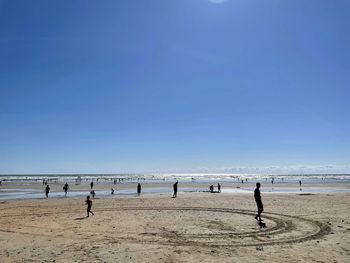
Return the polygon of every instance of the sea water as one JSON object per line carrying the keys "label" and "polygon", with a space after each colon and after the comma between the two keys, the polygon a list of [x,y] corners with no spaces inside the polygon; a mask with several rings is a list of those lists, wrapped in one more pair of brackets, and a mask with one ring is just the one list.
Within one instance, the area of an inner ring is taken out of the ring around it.
{"label": "sea water", "polygon": [[[209,190],[206,186],[213,185],[215,188],[219,182],[222,186],[222,193],[231,194],[250,194],[254,191],[255,183],[258,182],[262,183],[261,193],[300,193],[307,194],[341,192],[350,192],[350,174],[304,174],[282,175],[252,174],[247,174],[189,173],[156,173],[152,174],[56,174],[8,175],[4,174],[0,176],[2,183],[0,186],[0,200],[25,199],[45,198],[43,190],[31,189],[32,184],[40,184],[44,181],[50,184],[63,184],[67,182],[71,185],[72,191],[67,192],[69,197],[85,196],[91,192],[87,191],[73,191],[74,185],[81,184],[88,184],[92,181],[96,184],[108,186],[112,188],[119,184],[123,184],[123,189],[114,191],[114,196],[135,196],[135,184],[140,183],[143,185],[152,184],[152,187],[143,187],[142,194],[172,194],[172,188],[170,185],[176,181],[179,181],[179,192],[204,192]],[[61,192],[50,191],[50,198],[64,198],[64,191],[59,191]],[[95,190],[96,196],[113,196],[110,191],[104,190]],[[303,182],[299,187],[299,180]]]}

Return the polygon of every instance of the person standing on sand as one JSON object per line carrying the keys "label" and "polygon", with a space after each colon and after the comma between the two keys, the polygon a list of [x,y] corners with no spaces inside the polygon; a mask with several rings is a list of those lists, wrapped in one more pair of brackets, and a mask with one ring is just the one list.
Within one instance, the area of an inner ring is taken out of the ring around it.
{"label": "person standing on sand", "polygon": [[45,192],[46,198],[48,198],[48,196],[50,189],[49,185],[46,185]]}
{"label": "person standing on sand", "polygon": [[87,212],[87,217],[89,217],[90,212],[93,216],[94,214],[91,210],[92,204],[92,200],[90,200],[90,196],[87,196],[86,198]]}
{"label": "person standing on sand", "polygon": [[67,197],[67,192],[69,188],[69,186],[67,182],[66,182],[64,186],[63,185],[63,189],[65,193],[65,197]]}
{"label": "person standing on sand", "polygon": [[218,193],[221,193],[221,186],[218,182]]}
{"label": "person standing on sand", "polygon": [[91,189],[93,189],[94,184],[92,180],[90,184]]}
{"label": "person standing on sand", "polygon": [[256,182],[256,188],[254,192],[254,195],[258,210],[258,213],[255,217],[255,219],[262,223],[261,214],[263,211],[263,204],[261,199],[260,190],[259,190],[261,185],[260,185],[259,181],[257,184]]}
{"label": "person standing on sand", "polygon": [[178,197],[177,196],[178,185],[178,181],[176,181],[176,182],[173,186],[173,192],[174,190],[173,197],[174,198]]}
{"label": "person standing on sand", "polygon": [[141,193],[141,185],[142,184],[138,183],[137,188],[137,193],[139,197]]}

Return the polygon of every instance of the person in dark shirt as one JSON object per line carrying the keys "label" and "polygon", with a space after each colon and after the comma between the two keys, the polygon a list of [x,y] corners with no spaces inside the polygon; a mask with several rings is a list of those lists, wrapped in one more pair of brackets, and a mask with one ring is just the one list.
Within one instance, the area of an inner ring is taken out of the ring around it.
{"label": "person in dark shirt", "polygon": [[263,213],[263,204],[261,199],[260,190],[259,190],[261,185],[260,185],[259,181],[257,184],[256,182],[256,188],[254,192],[254,195],[258,210],[258,214],[255,217],[256,220],[259,220],[260,223],[262,221],[261,216],[262,211]]}
{"label": "person in dark shirt", "polygon": [[69,188],[69,186],[67,182],[66,182],[64,186],[63,185],[63,189],[65,193],[65,197],[67,197],[67,192]]}
{"label": "person in dark shirt", "polygon": [[139,197],[141,193],[141,185],[142,184],[138,183],[137,188],[137,193]]}
{"label": "person in dark shirt", "polygon": [[218,182],[218,192],[221,193],[221,186]]}
{"label": "person in dark shirt", "polygon": [[173,185],[173,189],[174,193],[173,194],[173,198],[176,198],[177,196],[178,185],[178,181]]}
{"label": "person in dark shirt", "polygon": [[45,189],[45,194],[47,199],[49,194],[50,189],[49,185],[47,185]]}
{"label": "person in dark shirt", "polygon": [[94,184],[92,180],[90,184],[91,189],[93,189]]}

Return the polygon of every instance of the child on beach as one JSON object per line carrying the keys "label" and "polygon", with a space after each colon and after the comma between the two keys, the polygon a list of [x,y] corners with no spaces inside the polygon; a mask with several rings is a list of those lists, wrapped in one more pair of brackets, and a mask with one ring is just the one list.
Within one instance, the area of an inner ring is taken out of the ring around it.
{"label": "child on beach", "polygon": [[86,198],[87,212],[87,217],[89,217],[90,212],[93,216],[95,214],[91,211],[92,203],[91,199],[90,201],[90,196],[87,196]]}

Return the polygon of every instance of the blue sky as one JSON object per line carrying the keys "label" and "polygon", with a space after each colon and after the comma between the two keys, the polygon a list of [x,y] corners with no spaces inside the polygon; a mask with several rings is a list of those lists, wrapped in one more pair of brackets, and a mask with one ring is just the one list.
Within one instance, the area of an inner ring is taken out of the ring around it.
{"label": "blue sky", "polygon": [[305,0],[209,0],[92,1],[88,0],[32,1],[0,0],[0,173],[94,173],[176,171],[218,171],[229,167],[305,166],[350,167],[350,1]]}

